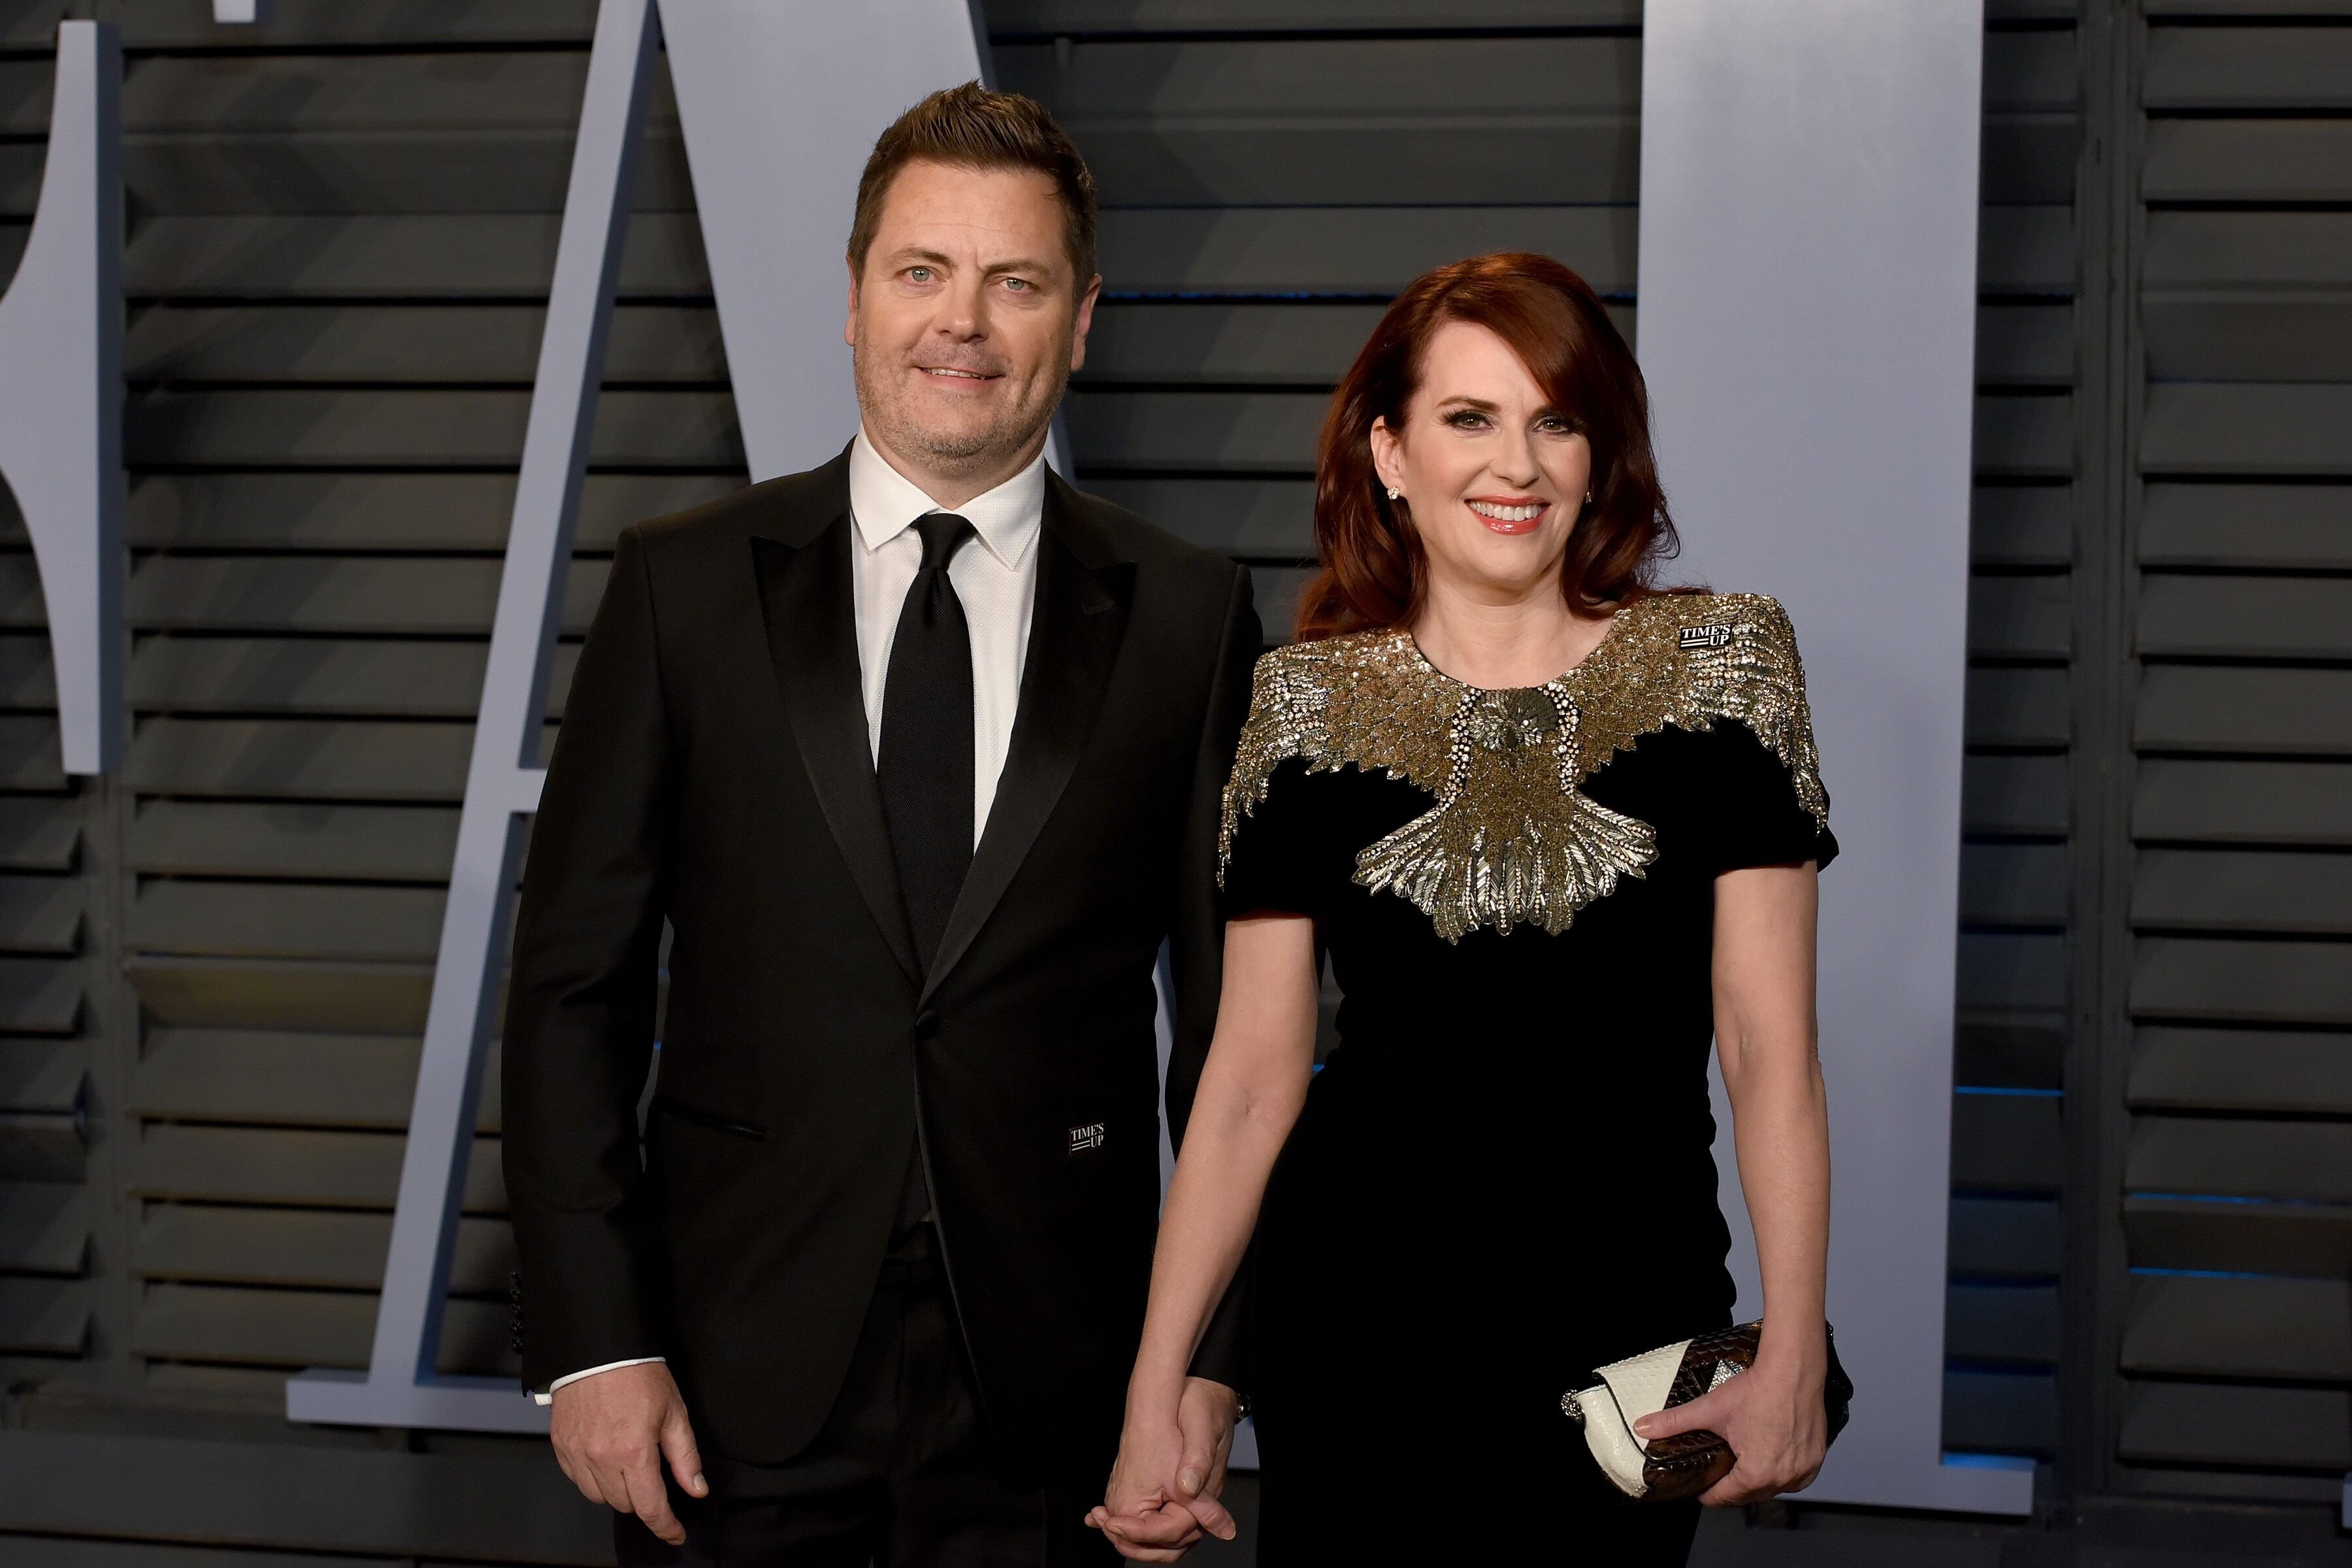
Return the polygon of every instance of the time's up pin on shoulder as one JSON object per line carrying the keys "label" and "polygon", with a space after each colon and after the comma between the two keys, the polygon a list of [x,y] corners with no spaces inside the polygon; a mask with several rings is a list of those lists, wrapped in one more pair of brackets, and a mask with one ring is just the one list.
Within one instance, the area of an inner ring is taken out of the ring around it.
{"label": "time's up pin on shoulder", "polygon": [[1732,626],[1720,623],[1682,627],[1678,633],[1678,647],[1682,651],[1726,647],[1732,639]]}

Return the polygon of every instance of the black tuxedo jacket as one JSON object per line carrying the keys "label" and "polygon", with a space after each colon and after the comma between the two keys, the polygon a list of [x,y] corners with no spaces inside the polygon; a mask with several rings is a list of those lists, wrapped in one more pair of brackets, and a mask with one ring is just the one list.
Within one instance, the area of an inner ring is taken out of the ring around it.
{"label": "black tuxedo jacket", "polygon": [[[1261,637],[1244,571],[1049,478],[1033,618],[1010,752],[969,876],[932,963],[914,960],[872,763],[853,617],[846,457],[625,532],[573,681],[539,810],[522,890],[504,1037],[504,1166],[521,1265],[523,1368],[529,1385],[625,1357],[667,1356],[704,1442],[746,1462],[785,1462],[813,1440],[842,1384],[891,1231],[911,1146],[928,1160],[945,1265],[991,1431],[1007,1464],[1035,1476],[1107,1464],[1141,1324],[1159,1195],[1154,963],[1171,941],[1177,1026],[1166,1098],[1180,1131],[1212,1033],[1223,935],[1212,904],[1215,818]],[[659,1071],[640,1144],[638,1110],[660,1014]],[[664,920],[672,928],[666,1016],[657,1005]]]}

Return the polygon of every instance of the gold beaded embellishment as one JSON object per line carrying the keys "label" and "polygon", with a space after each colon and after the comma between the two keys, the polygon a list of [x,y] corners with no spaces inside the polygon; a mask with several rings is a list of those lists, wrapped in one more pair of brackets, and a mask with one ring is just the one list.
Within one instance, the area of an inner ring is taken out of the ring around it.
{"label": "gold beaded embellishment", "polygon": [[1429,664],[1408,632],[1395,629],[1295,645],[1269,652],[1256,665],[1251,710],[1223,798],[1219,861],[1221,886],[1240,821],[1264,799],[1275,767],[1294,755],[1318,773],[1350,765],[1409,782],[1436,797],[1437,805],[1359,853],[1354,881],[1374,891],[1391,890],[1423,909],[1449,943],[1484,925],[1506,933],[1521,922],[1561,933],[1581,907],[1613,891],[1621,876],[1642,876],[1657,853],[1654,828],[1590,800],[1577,786],[1643,735],[1668,726],[1706,731],[1719,718],[1745,722],[1790,771],[1800,805],[1826,827],[1827,812],[1794,634],[1780,604],[1766,595],[1658,595],[1620,610],[1601,644],[1577,668],[1539,687],[1489,691],[1452,679]]}

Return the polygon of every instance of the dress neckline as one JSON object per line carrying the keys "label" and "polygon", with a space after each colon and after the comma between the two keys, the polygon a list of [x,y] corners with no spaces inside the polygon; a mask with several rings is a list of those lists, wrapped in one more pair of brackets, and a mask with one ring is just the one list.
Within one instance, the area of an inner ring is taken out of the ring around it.
{"label": "dress neckline", "polygon": [[1528,686],[1495,688],[1480,686],[1453,676],[1438,668],[1421,646],[1409,625],[1395,628],[1405,650],[1421,668],[1443,682],[1479,695],[1506,695],[1516,692],[1550,690],[1571,681],[1600,659],[1616,639],[1620,619],[1640,601],[1621,605],[1610,613],[1602,637],[1580,660],[1549,679]]}

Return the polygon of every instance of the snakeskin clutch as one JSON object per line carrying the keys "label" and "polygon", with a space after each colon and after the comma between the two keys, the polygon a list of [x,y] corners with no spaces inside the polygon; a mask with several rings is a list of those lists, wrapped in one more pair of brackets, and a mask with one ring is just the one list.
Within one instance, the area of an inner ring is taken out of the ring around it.
{"label": "snakeskin clutch", "polygon": [[[1646,1415],[1678,1406],[1706,1394],[1753,1365],[1760,1337],[1760,1320],[1679,1342],[1596,1369],[1589,1386],[1564,1394],[1561,1409],[1582,1427],[1589,1447],[1603,1472],[1621,1491],[1636,1501],[1667,1501],[1703,1494],[1733,1469],[1737,1458],[1725,1437],[1703,1428],[1646,1444],[1633,1432],[1633,1423]],[[1824,1391],[1829,1440],[1832,1442],[1848,1420],[1853,1385],[1837,1356],[1832,1331],[1829,1339],[1829,1364]]]}

